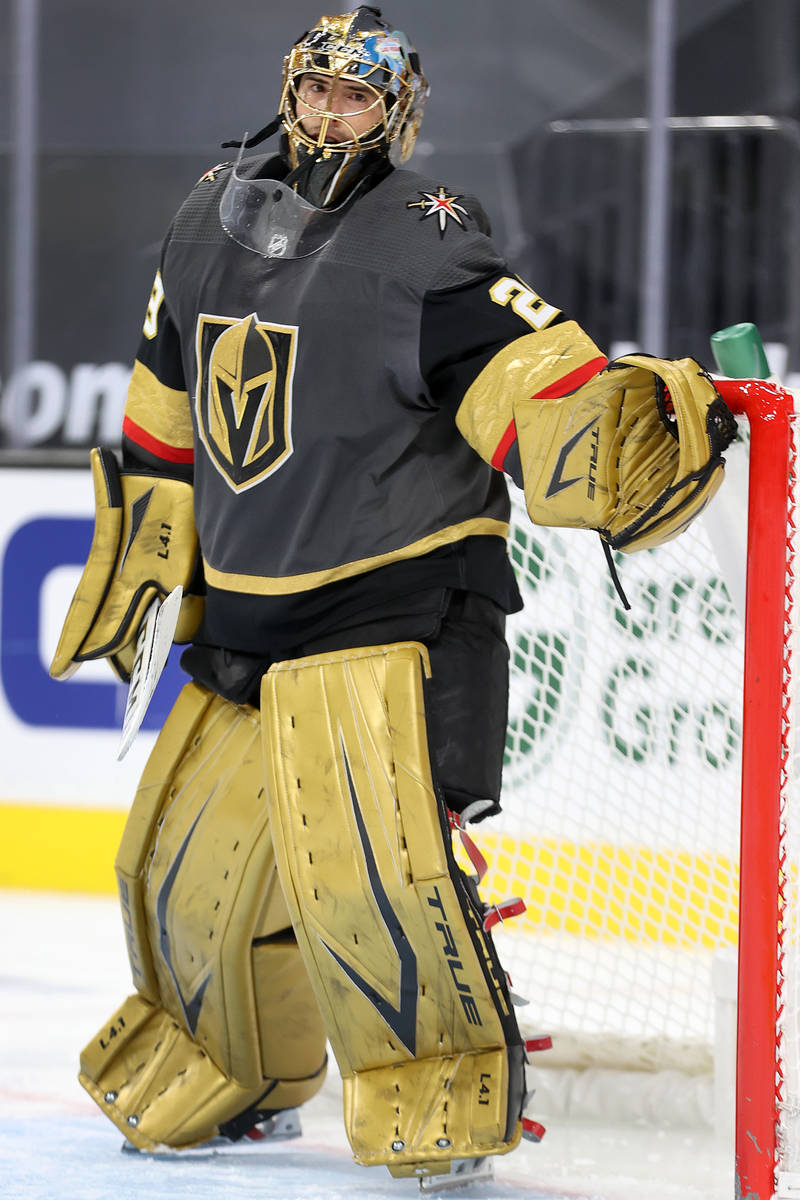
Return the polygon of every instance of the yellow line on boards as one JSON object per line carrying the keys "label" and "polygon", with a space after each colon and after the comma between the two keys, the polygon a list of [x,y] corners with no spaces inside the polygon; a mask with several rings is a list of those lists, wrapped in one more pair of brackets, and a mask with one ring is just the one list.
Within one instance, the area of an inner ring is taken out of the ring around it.
{"label": "yellow line on boards", "polygon": [[127,813],[123,810],[1,804],[0,812],[0,887],[43,889],[72,892],[116,894],[116,883],[113,865]]}
{"label": "yellow line on boards", "polygon": [[[695,950],[737,944],[738,863],[722,854],[551,838],[520,838],[504,833],[476,830],[471,835],[485,856],[490,867],[480,889],[482,898],[491,904],[518,895],[528,905],[525,914],[511,921],[509,928],[528,935],[566,934],[585,939],[610,939]],[[116,881],[113,866],[127,814],[123,810],[0,804],[0,887],[116,894]],[[458,860],[465,870],[473,871],[455,840]]]}
{"label": "yellow line on boards", "polygon": [[470,835],[485,855],[489,869],[480,889],[483,900],[494,904],[515,895],[526,901],[526,913],[509,921],[509,930],[538,935],[565,934],[586,939],[624,940],[691,950],[712,950],[721,945],[736,945],[738,938],[738,862],[721,853],[620,845],[604,842],[581,842],[558,838],[519,838],[512,835],[479,830]]}

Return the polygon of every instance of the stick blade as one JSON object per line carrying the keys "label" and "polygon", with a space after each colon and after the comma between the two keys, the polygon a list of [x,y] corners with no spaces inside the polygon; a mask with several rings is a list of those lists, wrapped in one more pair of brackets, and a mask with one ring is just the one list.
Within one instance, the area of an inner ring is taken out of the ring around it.
{"label": "stick blade", "polygon": [[118,762],[124,758],[140,727],[168,657],[178,620],[183,591],[179,584],[162,602],[155,598],[142,619],[137,638],[137,650],[131,677],[123,723],[120,747],[117,757]]}

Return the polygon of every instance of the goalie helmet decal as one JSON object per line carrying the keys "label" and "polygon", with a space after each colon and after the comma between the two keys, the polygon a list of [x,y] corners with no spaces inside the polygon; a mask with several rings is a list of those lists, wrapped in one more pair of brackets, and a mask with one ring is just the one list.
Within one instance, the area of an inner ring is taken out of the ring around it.
{"label": "goalie helmet decal", "polygon": [[199,435],[211,460],[232,490],[239,492],[258,484],[281,466],[291,454],[292,383],[296,353],[296,327],[272,325],[258,320],[256,314],[240,319],[201,315],[198,320],[196,339],[197,361],[197,387],[195,406]]}

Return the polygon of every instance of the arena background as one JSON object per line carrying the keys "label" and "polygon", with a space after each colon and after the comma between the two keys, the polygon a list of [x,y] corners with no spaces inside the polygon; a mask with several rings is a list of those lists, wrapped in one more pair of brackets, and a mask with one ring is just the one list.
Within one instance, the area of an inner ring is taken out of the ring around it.
{"label": "arena background", "polygon": [[[146,0],[112,6],[93,0],[0,0],[0,746],[2,750],[0,883],[110,891],[111,863],[124,808],[181,675],[171,663],[143,734],[122,766],[115,762],[123,694],[100,664],[63,686],[50,682],[45,668],[92,535],[92,499],[86,464],[88,446],[118,441],[122,403],[163,233],[183,195],[202,171],[226,156],[219,143],[264,125],[276,110],[282,54],[320,14],[316,2]],[[800,371],[800,205],[797,201],[800,157],[800,5],[790,0],[507,0],[502,3],[398,0],[385,11],[416,43],[433,90],[413,167],[481,198],[512,265],[547,299],[563,307],[609,349],[634,342],[673,355],[692,353],[709,363],[708,336],[714,329],[744,319],[760,323],[775,365],[788,378]],[[660,242],[651,240],[653,205],[664,208]],[[657,18],[671,18],[672,39],[652,36]],[[666,170],[666,185],[654,194],[654,162]],[[648,122],[666,104],[670,122]],[[659,94],[653,78],[666,69]]]}

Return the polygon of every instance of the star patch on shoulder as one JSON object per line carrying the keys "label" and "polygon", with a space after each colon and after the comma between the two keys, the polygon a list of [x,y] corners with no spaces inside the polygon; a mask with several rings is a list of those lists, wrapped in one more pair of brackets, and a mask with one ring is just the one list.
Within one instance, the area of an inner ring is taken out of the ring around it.
{"label": "star patch on shoulder", "polygon": [[467,228],[461,215],[468,216],[467,210],[457,202],[461,197],[457,195],[448,195],[444,187],[440,185],[437,193],[418,192],[422,199],[407,204],[408,209],[419,208],[423,210],[420,221],[435,215],[438,219],[440,237],[443,238],[448,227],[448,218],[452,218],[454,222],[463,228]]}
{"label": "star patch on shoulder", "polygon": [[231,162],[224,162],[216,165],[205,172],[198,181],[198,184],[208,181],[213,183],[216,179],[217,173],[227,167],[231,166]]}

